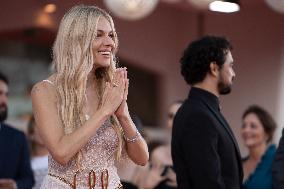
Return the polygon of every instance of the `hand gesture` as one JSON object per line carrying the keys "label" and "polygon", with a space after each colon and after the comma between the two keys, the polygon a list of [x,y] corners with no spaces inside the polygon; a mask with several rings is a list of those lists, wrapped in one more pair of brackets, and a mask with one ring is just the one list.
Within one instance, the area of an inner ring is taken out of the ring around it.
{"label": "hand gesture", "polygon": [[[115,112],[115,114],[118,118],[125,117],[129,116],[128,106],[127,104],[127,100],[129,84],[129,79],[127,77],[127,72],[126,68],[122,68],[123,76],[125,83],[125,87],[124,91],[123,98],[122,102],[118,108]],[[115,81],[115,78],[114,79]]]}
{"label": "hand gesture", "polygon": [[123,99],[124,99],[125,88],[126,82],[123,69],[120,68],[116,70],[114,74],[114,78],[112,82],[111,83],[107,82],[106,85],[104,93],[102,99],[102,104],[101,108],[106,114],[110,115],[114,113],[118,108],[121,104]]}

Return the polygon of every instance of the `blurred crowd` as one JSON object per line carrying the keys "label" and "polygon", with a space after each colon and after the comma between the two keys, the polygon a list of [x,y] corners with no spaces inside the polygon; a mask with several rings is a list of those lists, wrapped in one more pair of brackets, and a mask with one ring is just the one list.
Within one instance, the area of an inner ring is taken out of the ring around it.
{"label": "blurred crowd", "polygon": [[[1,154],[0,161],[0,188],[30,188],[39,189],[45,176],[48,174],[48,150],[45,146],[38,132],[35,121],[34,116],[30,116],[25,134],[4,123],[8,115],[8,80],[1,72],[0,77],[0,120],[1,124],[0,137],[0,150]],[[171,135],[174,116],[184,101],[175,101],[170,106],[166,114],[167,118],[167,125],[159,130],[165,133],[165,137],[163,141],[159,141],[147,138],[147,129],[143,128],[143,123],[139,117],[135,115],[132,117],[138,129],[147,140],[150,151],[150,161],[145,167],[137,165],[130,160],[117,162],[118,172],[125,189],[133,189],[137,188],[144,189],[164,189],[177,188],[176,174],[173,168],[173,163],[171,155]],[[256,105],[251,105],[245,110],[242,117],[241,135],[244,143],[248,150],[248,155],[242,159],[244,174],[244,178],[243,183],[245,188],[272,188],[272,164],[275,157],[276,147],[272,142],[274,132],[276,128],[276,124],[272,117],[266,110],[261,107]]]}

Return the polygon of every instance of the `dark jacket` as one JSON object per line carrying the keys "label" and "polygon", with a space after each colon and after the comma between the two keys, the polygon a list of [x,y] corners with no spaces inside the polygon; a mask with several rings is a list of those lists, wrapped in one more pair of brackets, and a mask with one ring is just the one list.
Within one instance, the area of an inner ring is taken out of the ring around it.
{"label": "dark jacket", "polygon": [[5,124],[1,123],[0,136],[0,178],[9,178],[15,180],[17,185],[17,189],[31,189],[34,184],[34,180],[33,173],[31,168],[30,161],[29,151],[26,139],[24,133],[21,132]]}
{"label": "dark jacket", "polygon": [[219,101],[217,97],[210,92],[197,88],[192,87],[188,98],[177,112],[174,121],[172,136],[172,154],[174,166],[177,176],[178,188],[187,189],[240,189],[242,184],[243,175],[241,159],[237,143],[231,130],[228,124],[222,115],[219,110]]}
{"label": "dark jacket", "polygon": [[279,145],[277,149],[274,161],[272,165],[272,176],[273,188],[276,189],[284,189],[284,128],[282,131],[282,135],[280,140]]}

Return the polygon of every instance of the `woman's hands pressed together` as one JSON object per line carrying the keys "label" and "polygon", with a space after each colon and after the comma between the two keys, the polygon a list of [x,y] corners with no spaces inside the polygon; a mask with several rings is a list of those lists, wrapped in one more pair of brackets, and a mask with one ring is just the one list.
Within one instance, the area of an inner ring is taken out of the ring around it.
{"label": "woman's hands pressed together", "polygon": [[119,118],[125,118],[129,116],[128,106],[127,104],[127,100],[129,84],[129,79],[127,77],[127,72],[126,68],[123,68],[122,71],[123,77],[125,82],[124,85],[125,88],[124,89],[123,98],[121,103],[117,110],[115,111],[115,115]]}
{"label": "woman's hands pressed together", "polygon": [[126,68],[117,68],[115,72],[113,78],[111,82],[107,82],[106,85],[102,100],[102,104],[101,108],[104,110],[102,111],[108,115],[111,115],[115,113],[118,116],[126,115],[130,113],[128,113],[128,109],[126,104],[126,100],[128,91],[128,84],[127,73]]}

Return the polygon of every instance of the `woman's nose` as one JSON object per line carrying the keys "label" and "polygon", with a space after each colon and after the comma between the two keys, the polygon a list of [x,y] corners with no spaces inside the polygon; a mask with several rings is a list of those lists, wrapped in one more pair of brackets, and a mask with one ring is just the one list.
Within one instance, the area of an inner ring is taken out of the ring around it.
{"label": "woman's nose", "polygon": [[104,45],[109,46],[113,48],[115,47],[115,43],[113,39],[114,38],[112,38],[108,36],[107,35],[104,39]]}

